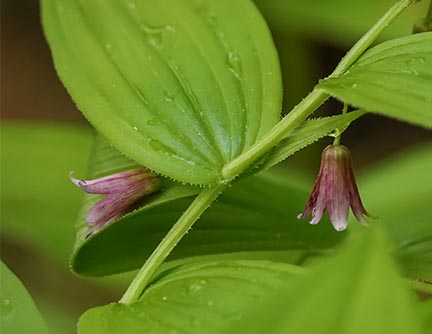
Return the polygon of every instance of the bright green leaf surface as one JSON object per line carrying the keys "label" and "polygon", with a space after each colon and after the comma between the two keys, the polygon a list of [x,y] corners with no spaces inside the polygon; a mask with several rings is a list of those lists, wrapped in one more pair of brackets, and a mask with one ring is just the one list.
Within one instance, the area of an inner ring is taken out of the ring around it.
{"label": "bright green leaf surface", "polygon": [[130,305],[118,304],[113,304],[92,309],[86,312],[80,319],[77,332],[81,334],[150,333],[207,333],[212,329],[224,334],[223,329],[230,323],[242,317],[245,308],[260,301],[270,292],[274,292],[282,285],[303,272],[302,268],[291,265],[264,261],[233,261],[229,262],[200,262],[176,268],[158,280],[145,291],[139,302]]}
{"label": "bright green leaf surface", "polygon": [[[421,320],[420,305],[415,303],[415,296],[407,289],[395,270],[393,260],[388,253],[385,240],[372,228],[365,231],[360,238],[351,242],[348,248],[342,248],[336,257],[320,265],[309,277],[291,281],[263,303],[258,303],[251,306],[251,310],[233,329],[222,332],[228,334],[240,333],[255,334],[270,333],[275,334],[290,333],[319,334],[381,334],[385,333],[400,334],[414,334],[423,333]],[[221,333],[213,330],[206,333]]]}
{"label": "bright green leaf surface", "polygon": [[[357,1],[335,0],[309,0],[305,1],[291,0],[254,0],[260,10],[273,31],[279,32],[323,40],[334,45],[340,45],[344,47],[349,47],[377,21],[387,9],[397,1],[393,0],[367,0]],[[410,33],[415,22],[426,15],[428,1],[420,1],[419,3],[409,8],[393,23],[383,33],[379,40],[396,38]]]}
{"label": "bright green leaf surface", "polygon": [[[241,180],[223,194],[201,218],[194,226],[193,230],[182,240],[172,253],[171,260],[187,257],[248,251],[257,252],[292,251],[321,251],[330,248],[346,234],[335,234],[327,220],[312,229],[306,222],[298,221],[296,217],[306,203],[308,192],[288,170],[282,174],[266,173]],[[143,207],[119,219],[89,239],[84,239],[90,230],[85,221],[85,215],[100,196],[86,195],[78,223],[78,229],[72,265],[74,272],[85,275],[105,275],[139,268],[162,238],[191,202],[200,189],[195,187],[180,184],[165,180],[162,190],[146,200]],[[92,160],[90,178],[106,175],[123,168],[132,167],[133,163],[129,162],[103,140],[98,139]]]}
{"label": "bright green leaf surface", "polygon": [[345,102],[365,109],[419,125],[432,128],[432,32],[405,37],[385,42],[369,50],[343,75],[323,80],[317,87]]}
{"label": "bright green leaf surface", "polygon": [[92,124],[122,152],[137,162],[173,179],[194,184],[213,184],[219,181],[221,168],[251,145],[278,121],[281,107],[281,82],[278,58],[268,28],[254,5],[248,0],[229,1],[191,0],[126,1],[110,0],[87,1],[81,0],[43,0],[42,4],[44,28],[51,48],[58,73],[76,103]]}
{"label": "bright green leaf surface", "polygon": [[1,129],[1,189],[0,193],[2,233],[36,250],[40,250],[46,255],[63,264],[67,263],[73,244],[74,223],[77,217],[82,198],[81,193],[73,191],[74,187],[68,177],[69,171],[73,169],[78,174],[84,173],[90,153],[93,137],[89,129],[64,124],[10,123],[3,122]]}
{"label": "bright green leaf surface", "polygon": [[389,234],[390,238],[396,246],[398,259],[402,266],[403,273],[410,278],[427,281],[432,285],[432,217],[430,209],[432,194],[432,144],[430,143],[410,150],[404,151],[390,159],[361,173],[359,180],[361,185],[360,190],[368,210],[379,217],[374,223],[383,227]]}
{"label": "bright green leaf surface", "polygon": [[6,334],[26,334],[31,333],[38,334],[47,333],[47,332],[44,322],[31,297],[20,281],[7,267],[1,260],[0,262],[0,274],[1,278],[0,291],[1,304],[0,305],[0,332]]}
{"label": "bright green leaf surface", "polygon": [[424,322],[425,333],[431,333],[432,331],[432,299],[428,298],[430,299],[426,300],[422,306],[422,310]]}

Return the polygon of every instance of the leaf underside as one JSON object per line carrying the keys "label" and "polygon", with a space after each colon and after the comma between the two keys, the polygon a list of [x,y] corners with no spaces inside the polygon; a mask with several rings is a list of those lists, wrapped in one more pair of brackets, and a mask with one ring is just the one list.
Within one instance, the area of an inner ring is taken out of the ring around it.
{"label": "leaf underside", "polygon": [[345,73],[337,77],[331,77],[322,81],[317,87],[345,102],[362,108],[404,121],[432,129],[432,32],[428,32],[395,39],[383,43],[365,52],[355,64]]}
{"label": "leaf underside", "polygon": [[122,152],[140,164],[173,179],[193,184],[209,185],[219,182],[221,168],[253,144],[279,120],[282,93],[279,61],[270,33],[259,12],[249,0],[230,1],[192,0],[125,1],[111,0],[42,0],[44,30],[50,45],[58,74],[80,109],[97,130]]}

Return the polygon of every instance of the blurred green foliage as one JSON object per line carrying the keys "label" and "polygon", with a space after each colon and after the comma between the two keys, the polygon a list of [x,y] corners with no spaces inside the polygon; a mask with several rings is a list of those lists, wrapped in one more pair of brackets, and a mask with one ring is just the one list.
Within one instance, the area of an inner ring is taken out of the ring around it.
{"label": "blurred green foliage", "polygon": [[1,283],[0,288],[0,329],[2,333],[19,334],[25,334],[29,333],[40,334],[46,334],[47,330],[44,322],[31,297],[25,288],[19,280],[7,267],[1,260],[0,262],[0,279]]}
{"label": "blurred green foliage", "polygon": [[68,177],[69,171],[74,170],[78,173],[84,173],[89,158],[92,140],[91,130],[83,127],[64,124],[22,123],[3,123],[1,130],[1,140],[2,144],[1,157],[2,164],[1,183],[1,218],[3,232],[18,242],[24,243],[29,247],[43,252],[45,256],[49,257],[61,263],[67,263],[73,243],[74,226],[83,195],[74,190]]}

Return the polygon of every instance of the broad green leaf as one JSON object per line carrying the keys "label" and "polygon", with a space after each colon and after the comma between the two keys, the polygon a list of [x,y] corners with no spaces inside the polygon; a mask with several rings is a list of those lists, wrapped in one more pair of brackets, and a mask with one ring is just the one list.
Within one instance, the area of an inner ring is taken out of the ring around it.
{"label": "broad green leaf", "polygon": [[[375,334],[389,333],[398,334],[423,334],[419,302],[415,303],[415,294],[409,291],[397,273],[386,242],[378,232],[372,228],[365,231],[361,237],[356,240],[352,239],[347,248],[342,248],[337,256],[320,265],[308,276],[289,281],[285,286],[280,288],[263,302],[253,304],[243,318],[229,330],[222,331],[227,334],[241,333],[254,334],[268,333],[277,334],[287,333],[358,334],[368,333]],[[206,333],[221,333],[217,331],[209,331]]]}
{"label": "broad green leaf", "polygon": [[73,191],[74,187],[68,179],[68,174],[71,169],[75,170],[77,174],[81,174],[85,171],[91,148],[93,136],[89,130],[80,126],[60,124],[20,123],[8,123],[3,121],[1,128],[1,188],[0,195],[2,234],[7,237],[25,245],[32,250],[38,251],[59,263],[66,264],[73,246],[74,223],[77,217],[81,202],[81,194]]}
{"label": "broad green leaf", "polygon": [[418,147],[404,151],[392,158],[368,169],[360,174],[359,182],[361,186],[360,190],[365,200],[365,204],[368,210],[379,217],[373,224],[380,225],[386,231],[396,247],[396,253],[404,274],[408,277],[432,284],[432,234],[430,206],[432,195],[432,143],[428,143]]}
{"label": "broad green leaf", "polygon": [[350,124],[353,121],[365,114],[365,112],[358,110],[347,114],[308,120],[304,122],[288,134],[284,139],[259,161],[256,164],[258,168],[266,170],[272,167],[295,153],[305,147],[313,143],[323,137],[329,134],[336,129],[345,130]]}
{"label": "broad green leaf", "polygon": [[429,333],[432,332],[432,299],[429,298],[429,299],[425,301],[423,307],[422,305],[422,310],[424,322],[425,333]]}
{"label": "broad green leaf", "polygon": [[223,329],[231,322],[242,317],[243,311],[248,305],[257,303],[265,297],[269,292],[276,292],[279,287],[303,272],[302,268],[291,265],[264,261],[235,261],[225,262],[200,262],[180,267],[173,270],[160,278],[146,290],[138,302],[130,305],[118,304],[112,304],[92,309],[86,312],[80,319],[78,326],[78,334],[155,333],[207,333],[212,329],[219,333],[224,333]]}
{"label": "broad green leaf", "polygon": [[[309,0],[305,1],[291,0],[254,0],[273,32],[290,34],[309,39],[316,39],[323,40],[334,45],[349,47],[355,43],[396,1],[392,0],[367,0],[357,1],[335,0]],[[428,1],[420,1],[419,3],[409,7],[396,21],[389,26],[379,38],[382,41],[402,36],[410,33],[415,22],[426,15],[427,11]]]}
{"label": "broad green leaf", "polygon": [[32,299],[26,289],[20,281],[7,267],[1,260],[0,263],[0,274],[1,278],[0,291],[1,304],[0,305],[0,329],[1,333],[22,334],[32,333],[37,334],[47,333],[47,330],[43,320]]}
{"label": "broad green leaf", "polygon": [[[263,258],[262,254],[286,252],[283,256],[288,257],[286,251],[320,252],[328,250],[347,234],[335,234],[327,220],[312,229],[306,222],[298,221],[296,217],[305,205],[309,189],[299,184],[298,177],[287,171],[277,173],[268,172],[238,181],[221,196],[194,226],[192,230],[179,244],[174,250],[170,260],[207,255],[251,251],[257,258]],[[77,233],[72,265],[74,271],[83,275],[100,276],[139,268],[174,223],[191,203],[199,188],[181,184],[165,180],[161,191],[146,199],[142,207],[118,219],[90,238],[85,237],[91,229],[85,224],[85,215],[101,196],[86,195],[77,226]],[[92,159],[90,178],[106,175],[124,168],[131,168],[135,163],[128,161],[101,138],[96,145]],[[242,254],[246,257],[250,258],[249,254]]]}
{"label": "broad green leaf", "polygon": [[330,77],[322,82],[316,87],[345,102],[368,110],[426,127],[432,128],[432,32],[408,36],[385,42],[365,52],[355,64],[345,73],[337,77]]}
{"label": "broad green leaf", "polygon": [[189,183],[206,185],[220,182],[220,168],[249,147],[278,121],[281,107],[281,83],[279,62],[268,28],[258,11],[249,0],[230,1],[192,0],[122,1],[116,0],[43,0],[42,7],[44,29],[53,53],[56,68],[60,77],[78,106],[95,128],[123,153],[137,162],[173,179]]}

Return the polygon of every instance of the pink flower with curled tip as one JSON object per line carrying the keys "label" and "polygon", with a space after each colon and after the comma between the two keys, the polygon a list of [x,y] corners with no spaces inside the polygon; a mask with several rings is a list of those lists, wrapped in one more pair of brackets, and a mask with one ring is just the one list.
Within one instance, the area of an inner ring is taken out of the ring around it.
{"label": "pink flower with curled tip", "polygon": [[72,171],[70,174],[70,179],[74,184],[90,194],[105,194],[106,196],[95,204],[89,211],[86,217],[86,221],[89,226],[97,226],[97,230],[118,217],[128,212],[133,205],[144,196],[155,192],[159,190],[161,186],[161,179],[155,174],[145,168],[138,168],[91,180],[81,180],[74,178]]}
{"label": "pink flower with curled tip", "polygon": [[349,151],[345,146],[339,145],[329,145],[323,151],[319,173],[313,189],[303,213],[298,215],[298,219],[303,219],[311,214],[312,218],[309,224],[318,224],[327,209],[332,223],[332,224],[337,231],[342,231],[346,229],[348,222],[348,216],[350,206],[358,221],[363,224],[367,224],[366,217],[372,217],[365,209],[362,203],[358,190],[353,170],[351,156]]}

